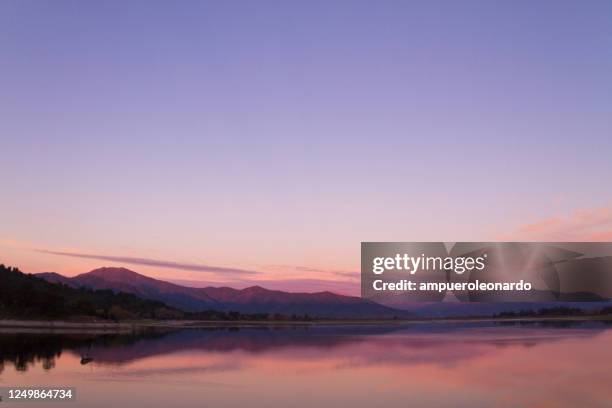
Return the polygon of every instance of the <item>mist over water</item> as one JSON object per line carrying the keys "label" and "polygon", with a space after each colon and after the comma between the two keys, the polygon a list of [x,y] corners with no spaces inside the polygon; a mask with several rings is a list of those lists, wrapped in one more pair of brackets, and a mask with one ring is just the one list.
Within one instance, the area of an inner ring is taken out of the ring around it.
{"label": "mist over water", "polygon": [[[608,406],[612,398],[610,363],[612,356],[612,324],[592,322],[586,323],[573,322],[553,323],[532,322],[528,323],[428,323],[408,325],[247,327],[226,327],[118,334],[28,333],[6,330],[0,333],[0,386],[77,387],[77,401],[69,406],[88,407],[128,406],[168,407],[172,405],[241,407],[252,404],[275,407],[346,406],[363,407],[381,406],[404,407],[408,405],[429,407],[452,406],[484,407],[489,406]],[[48,406],[47,402],[27,406]]]}

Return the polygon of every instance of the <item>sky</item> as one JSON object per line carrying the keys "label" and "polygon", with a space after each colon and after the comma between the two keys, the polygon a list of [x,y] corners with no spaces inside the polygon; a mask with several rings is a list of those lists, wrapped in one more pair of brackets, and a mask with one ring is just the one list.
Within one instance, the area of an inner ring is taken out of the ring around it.
{"label": "sky", "polygon": [[612,3],[608,1],[301,1],[146,1],[120,2],[7,0],[0,2],[0,188],[0,262],[31,272],[53,271],[72,276],[102,266],[123,266],[154,277],[197,286],[226,284],[241,288],[256,283],[272,288],[358,293],[360,241],[612,240]]}

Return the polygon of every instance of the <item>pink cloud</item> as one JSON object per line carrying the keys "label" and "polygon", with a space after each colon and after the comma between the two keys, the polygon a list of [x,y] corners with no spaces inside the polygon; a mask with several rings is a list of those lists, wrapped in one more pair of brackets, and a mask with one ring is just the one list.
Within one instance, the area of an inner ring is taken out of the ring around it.
{"label": "pink cloud", "polygon": [[507,234],[502,234],[498,238],[504,240],[524,240],[547,241],[608,241],[612,240],[612,207],[604,207],[595,209],[583,209],[577,210],[570,214],[565,216],[555,216],[539,221],[520,226],[512,232]]}

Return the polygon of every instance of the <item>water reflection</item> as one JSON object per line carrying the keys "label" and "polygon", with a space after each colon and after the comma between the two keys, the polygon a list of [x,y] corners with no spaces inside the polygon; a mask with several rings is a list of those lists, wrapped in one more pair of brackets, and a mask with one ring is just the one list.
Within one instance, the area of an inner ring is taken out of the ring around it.
{"label": "water reflection", "polygon": [[66,384],[79,387],[80,406],[104,406],[110,403],[145,403],[149,406],[169,406],[174,398],[180,398],[183,406],[199,406],[201,401],[214,406],[239,406],[252,403],[254,395],[266,406],[311,406],[315,404],[365,407],[374,405],[407,406],[608,406],[612,398],[608,385],[612,379],[610,369],[612,332],[609,325],[601,322],[565,322],[446,323],[376,326],[231,327],[115,334],[0,333],[0,384],[22,385]]}
{"label": "water reflection", "polygon": [[[607,322],[553,321],[509,321],[489,323],[423,323],[408,325],[351,325],[232,327],[218,327],[178,330],[152,329],[131,333],[79,334],[29,333],[0,333],[0,371],[8,361],[19,371],[25,371],[39,362],[46,371],[55,367],[55,359],[60,357],[65,350],[81,357],[81,364],[123,364],[157,355],[191,351],[208,352],[230,352],[238,350],[253,353],[264,353],[272,350],[279,354],[290,348],[293,352],[309,350],[333,350],[350,344],[363,343],[384,343],[387,351],[389,347],[420,351],[418,360],[422,360],[427,354],[427,349],[434,349],[436,357],[440,355],[441,348],[452,345],[455,350],[458,345],[470,349],[466,356],[473,356],[479,343],[501,347],[511,344],[529,347],[545,341],[560,340],[564,338],[594,336],[606,328]],[[405,361],[396,354],[392,359]],[[448,355],[443,358],[448,363]],[[459,357],[455,351],[454,359]]]}
{"label": "water reflection", "polygon": [[78,354],[82,354],[82,365],[94,360],[88,356],[88,350],[121,348],[136,343],[145,339],[154,340],[163,338],[166,333],[157,331],[148,331],[139,333],[121,334],[114,333],[108,334],[69,334],[33,331],[27,332],[8,330],[0,331],[0,375],[7,363],[11,363],[17,371],[26,371],[40,362],[44,370],[50,370],[56,366],[55,360],[60,357],[65,350]]}

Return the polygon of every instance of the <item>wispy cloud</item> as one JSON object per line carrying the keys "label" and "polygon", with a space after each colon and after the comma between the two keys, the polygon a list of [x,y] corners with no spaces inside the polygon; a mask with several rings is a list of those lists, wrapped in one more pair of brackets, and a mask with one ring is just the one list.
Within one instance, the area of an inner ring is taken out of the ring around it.
{"label": "wispy cloud", "polygon": [[275,265],[274,264],[273,268],[286,269],[292,269],[299,272],[318,273],[336,276],[352,280],[358,279],[360,276],[360,271],[349,271],[328,269],[324,269],[306,266]]}
{"label": "wispy cloud", "polygon": [[358,271],[331,271],[331,273],[337,276],[338,276],[352,280],[356,280],[360,278],[360,272]]}
{"label": "wispy cloud", "polygon": [[559,215],[535,222],[520,226],[511,233],[500,235],[500,239],[567,241],[607,241],[612,240],[612,207],[604,207],[593,209],[583,209],[575,211],[571,214],[567,215]]}
{"label": "wispy cloud", "polygon": [[192,264],[146,258],[108,255],[82,253],[55,251],[40,249],[35,249],[36,252],[54,255],[78,258],[92,259],[129,264],[140,265],[180,270],[213,273],[229,275],[251,275],[260,274],[261,272],[253,270],[198,264]]}

